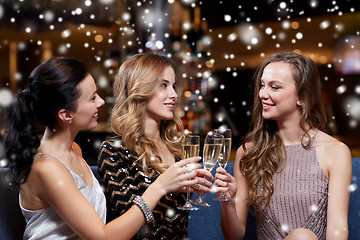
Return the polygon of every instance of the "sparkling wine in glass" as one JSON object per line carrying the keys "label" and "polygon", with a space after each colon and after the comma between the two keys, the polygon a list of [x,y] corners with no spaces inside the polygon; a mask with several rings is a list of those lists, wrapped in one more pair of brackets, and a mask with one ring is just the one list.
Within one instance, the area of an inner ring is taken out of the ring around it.
{"label": "sparkling wine in glass", "polygon": [[[200,137],[197,135],[186,135],[182,136],[182,143],[181,141],[182,149],[182,158],[184,159],[192,157],[199,156],[200,144]],[[187,195],[185,204],[183,206],[179,206],[176,208],[183,210],[198,210],[199,208],[192,205],[190,201],[190,188],[191,187],[187,186]]]}
{"label": "sparkling wine in glass", "polygon": [[[211,172],[217,161],[222,147],[223,145],[224,138],[221,134],[212,132],[208,132],[206,137],[205,139],[203,151],[203,162],[204,168],[210,172]],[[195,200],[192,200],[192,202],[198,205],[205,206],[210,206],[204,199],[202,194],[200,194],[199,198]]]}
{"label": "sparkling wine in glass", "polygon": [[[225,169],[230,157],[231,151],[231,145],[232,141],[231,134],[231,129],[223,129],[221,128],[214,131],[217,133],[219,133],[224,136],[224,142],[221,151],[219,155],[218,162],[221,167]],[[223,201],[228,201],[231,199],[228,199],[224,193],[221,193],[218,197],[214,198],[214,200]]]}

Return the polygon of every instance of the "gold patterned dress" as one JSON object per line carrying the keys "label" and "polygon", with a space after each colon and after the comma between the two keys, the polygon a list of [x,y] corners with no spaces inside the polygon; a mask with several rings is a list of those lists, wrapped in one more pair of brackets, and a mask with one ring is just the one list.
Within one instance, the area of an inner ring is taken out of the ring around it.
{"label": "gold patterned dress", "polygon": [[[141,161],[138,161],[138,155],[127,148],[121,140],[121,137],[117,136],[103,142],[100,148],[98,160],[98,166],[101,178],[105,188],[105,193],[107,200],[107,222],[111,221],[124,213],[133,205],[132,201],[135,195],[142,195],[150,184],[155,181],[160,174],[152,168],[150,175],[146,176],[143,169]],[[145,223],[132,239],[186,239],[188,235],[187,228],[189,212],[187,211],[178,210],[176,206],[185,204],[186,195],[182,193],[178,194],[169,193],[163,197],[153,211],[154,219],[151,223]]]}

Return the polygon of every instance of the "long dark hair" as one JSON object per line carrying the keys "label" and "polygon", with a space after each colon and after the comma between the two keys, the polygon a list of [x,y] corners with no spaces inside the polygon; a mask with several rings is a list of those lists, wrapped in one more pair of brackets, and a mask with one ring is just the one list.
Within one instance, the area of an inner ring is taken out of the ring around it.
{"label": "long dark hair", "polygon": [[40,140],[38,136],[39,125],[51,128],[54,127],[57,121],[57,114],[59,110],[64,109],[72,111],[76,110],[75,100],[80,96],[80,92],[77,86],[86,76],[88,72],[84,64],[77,60],[65,57],[54,57],[41,64],[32,71],[28,80],[28,87],[23,90],[17,90],[12,101],[6,110],[5,122],[7,130],[7,134],[5,137],[5,152],[12,175],[12,184],[19,185],[26,181],[27,177],[30,172],[34,154],[40,145]]}

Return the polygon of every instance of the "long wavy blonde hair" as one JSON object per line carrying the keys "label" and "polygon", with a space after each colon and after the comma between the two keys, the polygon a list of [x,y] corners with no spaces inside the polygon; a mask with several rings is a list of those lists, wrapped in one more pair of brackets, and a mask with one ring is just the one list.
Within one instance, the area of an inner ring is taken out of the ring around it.
{"label": "long wavy blonde hair", "polygon": [[[129,149],[137,153],[146,173],[148,173],[150,165],[161,173],[168,167],[163,164],[156,147],[153,141],[145,136],[145,119],[146,107],[148,99],[156,93],[163,80],[163,74],[166,68],[170,66],[175,72],[176,93],[180,96],[183,90],[183,83],[179,80],[177,69],[173,62],[166,57],[150,53],[145,53],[132,56],[121,65],[115,78],[113,90],[115,100],[110,119],[111,127],[114,132],[122,137],[122,140]],[[181,148],[179,144],[176,140],[178,131],[183,132],[183,126],[180,119],[174,111],[173,119],[165,121],[161,121],[160,130],[160,135],[169,150],[177,157],[181,157]]]}
{"label": "long wavy blonde hair", "polygon": [[[301,114],[300,126],[303,131],[301,139],[301,143],[304,148],[308,149],[312,143],[309,131],[315,128],[320,129],[324,129],[326,119],[322,104],[320,103],[321,87],[320,79],[316,65],[312,60],[304,56],[290,52],[283,52],[272,56],[265,60],[255,73],[254,103],[252,115],[251,129],[250,133],[246,136],[242,145],[245,153],[240,162],[240,171],[247,179],[249,186],[249,205],[253,204],[255,208],[263,209],[267,206],[274,191],[273,176],[276,172],[281,171],[281,167],[286,159],[286,153],[284,144],[279,134],[276,122],[275,120],[267,120],[262,117],[262,104],[258,94],[260,90],[261,77],[266,66],[271,63],[276,62],[283,62],[291,65],[293,77],[296,86],[299,99],[302,104],[300,108]],[[246,148],[246,143],[252,143],[253,148]],[[282,156],[285,151],[285,157]]]}

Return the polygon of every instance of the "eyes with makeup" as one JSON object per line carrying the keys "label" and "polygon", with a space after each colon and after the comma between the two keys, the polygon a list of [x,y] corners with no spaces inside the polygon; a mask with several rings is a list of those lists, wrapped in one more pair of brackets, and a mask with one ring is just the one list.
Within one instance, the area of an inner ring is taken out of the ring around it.
{"label": "eyes with makeup", "polygon": [[[170,82],[169,81],[164,79],[161,84],[161,88],[167,89],[166,88],[170,85]],[[176,85],[175,82],[172,86],[173,89],[176,90]]]}
{"label": "eyes with makeup", "polygon": [[[282,87],[282,85],[278,83],[274,82],[270,82],[269,85],[271,89],[275,91],[281,89]],[[263,89],[265,86],[265,84],[262,80],[260,83],[260,89]]]}

